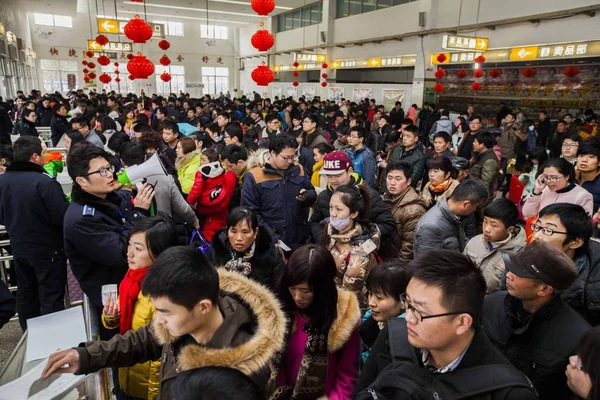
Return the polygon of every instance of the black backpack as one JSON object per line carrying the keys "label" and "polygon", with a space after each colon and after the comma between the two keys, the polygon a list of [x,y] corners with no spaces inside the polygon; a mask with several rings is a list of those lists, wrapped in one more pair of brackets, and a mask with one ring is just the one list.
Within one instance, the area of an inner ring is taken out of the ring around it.
{"label": "black backpack", "polygon": [[434,374],[420,366],[412,347],[408,342],[406,324],[405,319],[391,319],[388,324],[390,349],[393,362],[382,371],[371,385],[357,395],[356,400],[452,400],[467,399],[476,396],[488,394],[491,399],[491,393],[502,389],[520,387],[529,389],[536,393],[529,379],[514,367],[508,364],[494,364],[484,365],[462,369],[445,374]]}

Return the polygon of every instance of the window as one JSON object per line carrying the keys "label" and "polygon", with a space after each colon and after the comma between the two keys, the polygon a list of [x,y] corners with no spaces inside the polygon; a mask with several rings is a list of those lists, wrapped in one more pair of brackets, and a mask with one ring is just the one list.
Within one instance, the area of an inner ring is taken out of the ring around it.
{"label": "window", "polygon": [[[135,86],[134,81],[128,79],[128,73],[125,67],[125,72],[123,72],[123,68],[118,67],[121,73],[118,75],[114,72],[117,68],[110,64],[106,66],[101,66],[101,73],[107,73],[112,79],[109,84],[103,86],[108,86],[107,91],[114,91],[118,93],[135,93]],[[116,82],[115,80],[118,76],[120,78],[120,82]]]}
{"label": "window", "polygon": [[72,18],[69,16],[63,16],[48,14],[38,13],[34,13],[35,24],[40,25],[52,26],[72,28]]}
{"label": "window", "polygon": [[[322,3],[320,2],[276,16],[278,24],[277,31],[282,32],[312,25],[320,23],[322,19]],[[338,2],[342,2],[345,0],[338,0]]]}
{"label": "window", "polygon": [[387,8],[393,6],[409,3],[418,0],[337,0],[337,18],[360,14],[374,10]]}
{"label": "window", "polygon": [[228,40],[228,28],[225,26],[203,25],[201,25],[201,38],[213,39],[217,39]]}
{"label": "window", "polygon": [[[41,59],[40,64],[42,74],[43,86],[44,92],[53,92],[57,91],[65,93],[69,90],[68,81],[68,75],[75,75],[77,80],[77,73],[79,65],[77,61],[65,60],[57,60]],[[78,86],[77,81],[75,86]]]}
{"label": "window", "polygon": [[[164,95],[167,95],[171,93],[178,93],[182,91],[185,92],[185,66],[169,66],[155,65],[156,85],[157,93]],[[164,82],[160,79],[160,75],[164,72],[167,72],[171,74],[172,78],[170,82]]]}
{"label": "window", "polygon": [[204,87],[204,94],[213,94],[226,93],[229,89],[228,77],[229,75],[229,69],[221,67],[202,67],[202,80]]}
{"label": "window", "polygon": [[162,24],[165,26],[165,30],[166,30],[165,34],[171,36],[178,36],[182,37],[184,36],[184,32],[183,23],[179,22],[165,21],[154,21],[152,22],[158,24]]}

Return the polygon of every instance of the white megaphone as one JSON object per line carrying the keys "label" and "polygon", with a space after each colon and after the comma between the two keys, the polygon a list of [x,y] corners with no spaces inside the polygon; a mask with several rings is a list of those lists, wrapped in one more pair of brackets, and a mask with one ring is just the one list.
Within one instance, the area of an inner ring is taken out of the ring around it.
{"label": "white megaphone", "polygon": [[125,168],[119,173],[117,177],[120,183],[124,185],[133,185],[140,186],[147,179],[153,177],[165,176],[168,175],[159,157],[156,153],[146,161],[144,163]]}

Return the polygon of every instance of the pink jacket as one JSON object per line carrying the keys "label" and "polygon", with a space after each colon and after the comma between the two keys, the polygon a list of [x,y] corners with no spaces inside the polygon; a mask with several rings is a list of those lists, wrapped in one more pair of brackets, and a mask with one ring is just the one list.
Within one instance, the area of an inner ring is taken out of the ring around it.
{"label": "pink jacket", "polygon": [[[357,297],[352,292],[338,288],[338,296],[337,317],[329,330],[328,341],[328,370],[325,385],[325,398],[329,400],[344,400],[351,399],[354,388],[358,378],[358,371],[361,343],[359,334],[360,314]],[[297,376],[300,369],[300,363],[308,335],[299,326],[292,334],[289,340],[288,351],[286,359],[294,358],[294,365],[287,364],[278,372],[277,381],[281,384],[295,385],[291,381]],[[295,317],[302,319],[301,315]]]}
{"label": "pink jacket", "polygon": [[573,184],[571,188],[567,190],[564,189],[559,192],[553,192],[547,187],[543,190],[541,195],[535,196],[534,197],[533,192],[524,198],[524,204],[522,210],[523,216],[527,218],[537,216],[542,209],[548,205],[558,203],[567,203],[579,205],[583,207],[590,217],[593,215],[593,196],[586,190],[580,186]]}
{"label": "pink jacket", "polygon": [[416,125],[416,121],[417,117],[416,113],[416,109],[411,106],[409,109],[408,109],[406,118],[408,118],[412,120],[414,125]]}

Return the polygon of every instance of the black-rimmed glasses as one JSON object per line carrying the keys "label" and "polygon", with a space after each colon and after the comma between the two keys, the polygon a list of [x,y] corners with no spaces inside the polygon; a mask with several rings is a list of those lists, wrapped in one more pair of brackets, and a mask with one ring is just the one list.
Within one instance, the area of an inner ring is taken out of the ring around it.
{"label": "black-rimmed glasses", "polygon": [[115,170],[114,166],[111,165],[110,167],[106,168],[102,168],[96,171],[91,172],[87,174],[83,175],[83,177],[87,177],[94,174],[98,174],[102,177],[107,177],[112,176]]}
{"label": "black-rimmed glasses", "polygon": [[400,297],[400,301],[403,308],[408,311],[410,310],[413,314],[413,315],[417,317],[418,321],[421,322],[426,319],[436,318],[438,317],[454,315],[463,314],[471,314],[466,311],[458,311],[439,314],[431,315],[427,315],[425,316],[409,302],[406,298],[406,294],[402,294]]}

